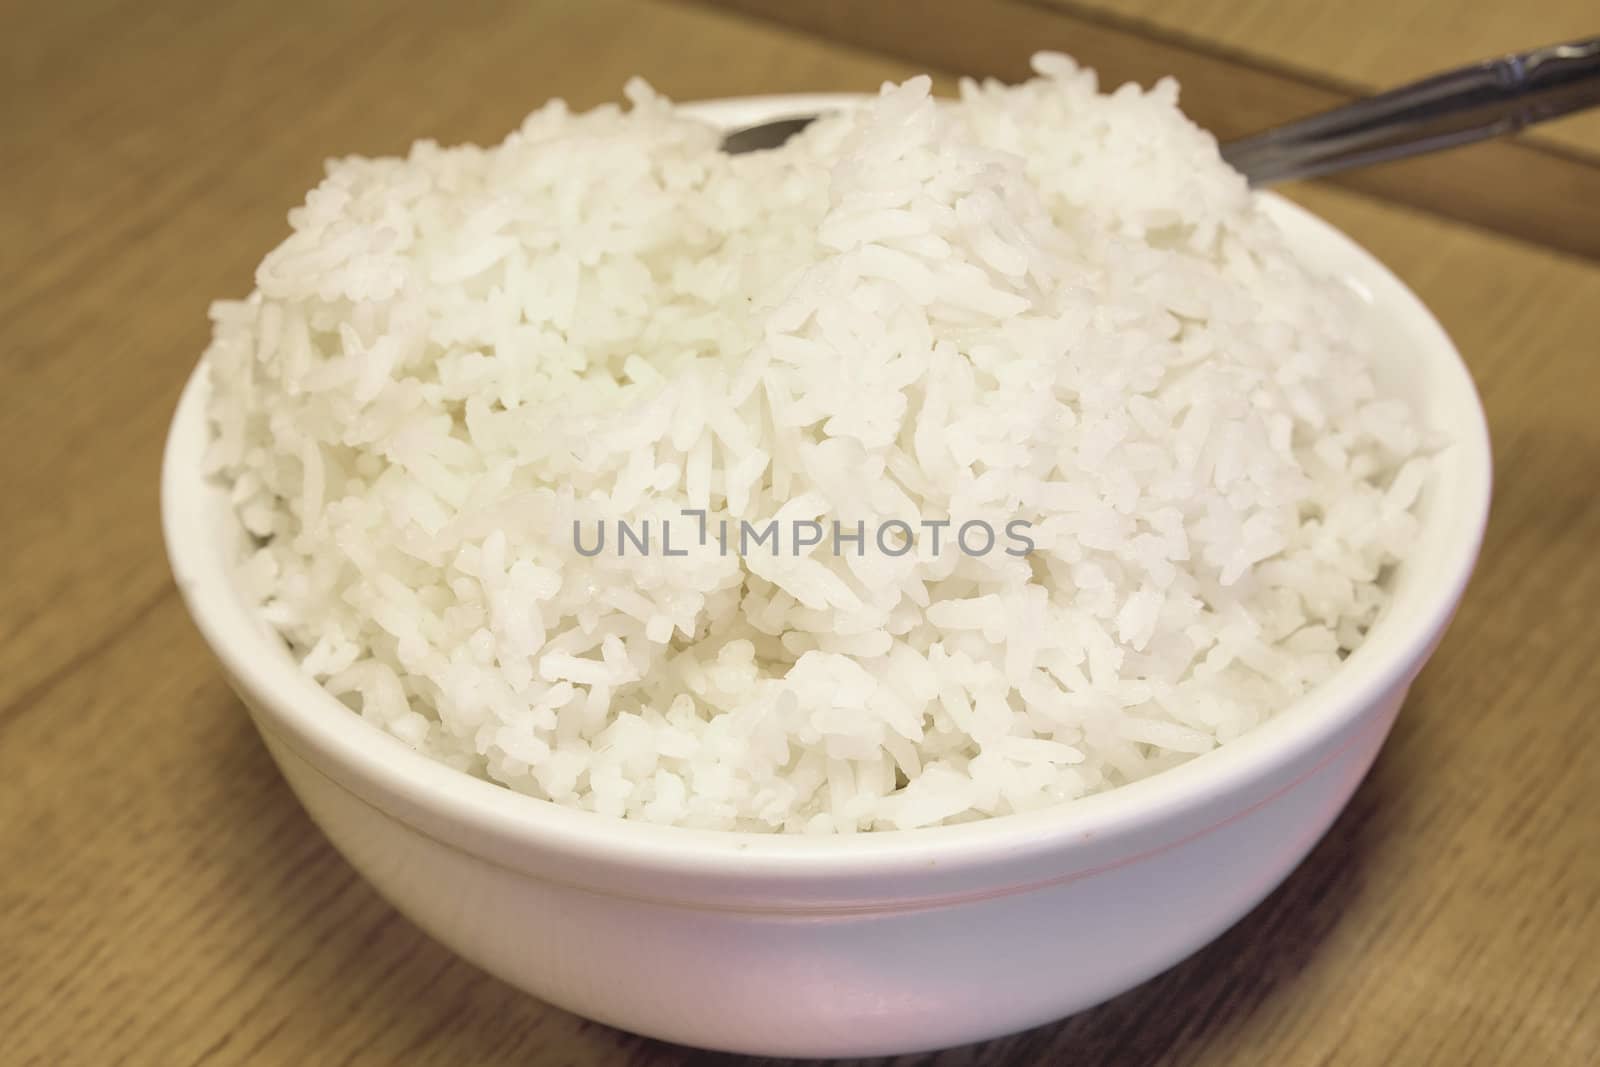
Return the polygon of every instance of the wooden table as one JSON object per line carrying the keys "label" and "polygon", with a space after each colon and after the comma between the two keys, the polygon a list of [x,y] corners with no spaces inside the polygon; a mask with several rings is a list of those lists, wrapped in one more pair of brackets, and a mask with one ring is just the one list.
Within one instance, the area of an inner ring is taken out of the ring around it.
{"label": "wooden table", "polygon": [[[401,151],[413,137],[492,141],[552,94],[584,107],[613,97],[633,72],[678,98],[805,89],[867,89],[918,70],[1017,76],[1031,46],[1071,49],[1118,80],[1178,71],[1192,112],[1224,133],[1479,54],[1599,30],[1591,0],[1525,5],[1353,0],[1303,15],[1266,0],[1077,0],[896,4],[737,2],[718,8],[626,0],[414,6],[81,0],[7,12],[0,98],[0,479],[0,1064],[671,1064],[701,1055],[608,1030],[527,998],[455,959],[390,910],[323,841],[282,783],[173,594],[156,525],[157,465],[167,417],[207,334],[207,300],[248,292],[254,267],[329,154]],[[1292,193],[1367,244],[1423,295],[1457,339],[1482,388],[1496,444],[1498,496],[1480,570],[1449,638],[1415,689],[1392,740],[1352,805],[1302,868],[1235,929],[1182,966],[1107,1005],[1051,1027],[917,1062],[1005,1064],[1575,1064],[1596,1062],[1600,1041],[1600,655],[1594,606],[1600,598],[1600,124],[1591,117],[1537,135]]]}

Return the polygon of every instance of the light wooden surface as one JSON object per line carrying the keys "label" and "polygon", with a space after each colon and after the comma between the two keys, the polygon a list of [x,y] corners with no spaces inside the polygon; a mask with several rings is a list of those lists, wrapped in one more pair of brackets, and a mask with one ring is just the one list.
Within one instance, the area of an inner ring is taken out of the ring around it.
{"label": "light wooden surface", "polygon": [[[596,1026],[522,996],[462,963],[399,918],[332,851],[296,806],[186,618],[169,581],[156,524],[156,474],[165,422],[205,337],[208,299],[241,294],[325,155],[402,150],[412,137],[492,140],[552,94],[585,106],[610,98],[636,72],[678,97],[807,89],[865,89],[928,64],[959,74],[962,43],[927,32],[886,48],[824,26],[864,47],[709,8],[623,0],[400,9],[371,0],[330,5],[85,2],[9,10],[0,40],[0,500],[0,1064],[682,1064],[709,1058]],[[1228,934],[1179,968],[1093,1012],[1004,1041],[916,1061],[943,1064],[1586,1064],[1600,1048],[1600,642],[1594,630],[1600,543],[1600,264],[1340,188],[1308,187],[1294,194],[1382,255],[1436,310],[1472,364],[1490,415],[1497,456],[1498,496],[1481,567],[1451,634],[1415,689],[1389,745],[1348,811],[1289,882]],[[1226,44],[1279,59],[1283,70],[1338,65],[1309,42],[1240,25]],[[1514,199],[1517,188],[1484,180],[1480,199]],[[1228,59],[1210,58],[1219,87]]]}
{"label": "light wooden surface", "polygon": [[[1600,35],[1600,10],[1592,0],[1539,0],[1530,4],[1451,0],[1364,0],[1356,4],[1287,0],[1038,0],[1065,13],[1124,20],[1141,32],[1180,39],[1202,48],[1226,52],[1239,59],[1304,75],[1329,84],[1368,92],[1496,55]],[[1533,137],[1600,158],[1600,113],[1567,117],[1540,129]]]}

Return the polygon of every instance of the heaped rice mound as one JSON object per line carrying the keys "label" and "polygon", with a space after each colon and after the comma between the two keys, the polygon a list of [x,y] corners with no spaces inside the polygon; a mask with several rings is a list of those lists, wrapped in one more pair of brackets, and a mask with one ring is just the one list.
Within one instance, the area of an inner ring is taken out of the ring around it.
{"label": "heaped rice mound", "polygon": [[[964,84],[960,102],[935,104],[925,77],[890,87],[861,110],[825,118],[780,150],[730,158],[713,131],[635,82],[629,103],[577,115],[552,102],[494,149],[417,143],[405,159],[340,159],[290,218],[294,233],[261,263],[253,295],[213,308],[211,469],[231,483],[245,538],[242,576],[310,673],[360,714],[441,761],[537,797],[619,816],[699,827],[820,833],[919,827],[1052,805],[1147,776],[1239,736],[1334,671],[1384,605],[1383,573],[1407,551],[1426,463],[1408,409],[1375,389],[1358,300],[1298,262],[1213,142],[1177,111],[1175,84],[1098,94],[1093,73],[1043,55],[1026,85]],[[779,552],[717,533],[776,525]],[[1000,534],[989,552],[954,536],[971,522]],[[618,535],[652,524],[651,552]],[[827,531],[795,551],[791,529]]]}

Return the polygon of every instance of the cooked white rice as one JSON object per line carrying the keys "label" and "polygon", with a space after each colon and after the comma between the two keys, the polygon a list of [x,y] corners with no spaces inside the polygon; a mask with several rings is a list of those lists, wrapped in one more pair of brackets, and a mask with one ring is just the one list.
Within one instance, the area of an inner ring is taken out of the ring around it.
{"label": "cooked white rice", "polygon": [[[1383,607],[1385,570],[1407,552],[1424,473],[1421,436],[1404,404],[1379,396],[1355,298],[1298,261],[1209,137],[1181,116],[1173,82],[1098,95],[1093,73],[1044,54],[1026,85],[963,84],[960,102],[934,104],[926,77],[888,87],[870,106],[820,122],[781,150],[732,158],[718,151],[719,134],[634,82],[629,103],[575,115],[553,101],[494,149],[418,142],[405,159],[340,159],[290,218],[294,233],[262,262],[250,298],[213,306],[211,469],[230,482],[247,543],[242,574],[309,673],[362,715],[438,760],[536,797],[618,816],[696,827],[817,833],[917,827],[1034,809],[1144,778],[1241,735],[1334,671]],[[719,522],[866,527],[866,546],[720,552]],[[1024,523],[1031,554],[962,552],[952,534],[967,522]],[[656,524],[655,552],[618,551],[616,521]],[[894,520],[917,531],[906,556],[879,551],[871,531]],[[701,545],[682,509],[704,509],[713,534]],[[663,520],[686,556],[661,554]]]}

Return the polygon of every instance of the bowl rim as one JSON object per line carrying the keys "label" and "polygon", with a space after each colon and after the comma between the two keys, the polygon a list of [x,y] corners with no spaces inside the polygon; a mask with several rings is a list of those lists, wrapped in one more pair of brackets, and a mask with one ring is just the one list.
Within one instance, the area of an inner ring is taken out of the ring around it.
{"label": "bowl rim", "polygon": [[[1112,790],[1046,808],[955,825],[825,836],[691,829],[601,815],[536,798],[451,768],[413,749],[352,711],[297,669],[233,586],[212,517],[220,490],[200,473],[209,436],[207,363],[202,358],[183,389],[166,441],[161,479],[161,518],[168,558],[178,588],[197,627],[235,685],[255,697],[255,722],[341,788],[436,840],[405,810],[428,813],[451,828],[449,845],[483,855],[488,841],[607,864],[699,875],[751,878],[895,874],[933,863],[947,870],[1052,851],[1149,828],[1270,777],[1276,767],[1315,756],[1344,727],[1391,691],[1409,684],[1443,634],[1472,572],[1488,517],[1492,474],[1487,422],[1468,370],[1447,333],[1420,299],[1386,266],[1337,228],[1274,193],[1261,193],[1262,209],[1316,262],[1387,305],[1418,338],[1431,393],[1448,394],[1450,450],[1455,453],[1454,508],[1425,524],[1430,580],[1400,592],[1416,617],[1407,623],[1388,609],[1334,675],[1242,736],[1173,768]],[[726,128],[860,102],[864,95],[834,93],[741,97],[685,104],[684,111]]]}

